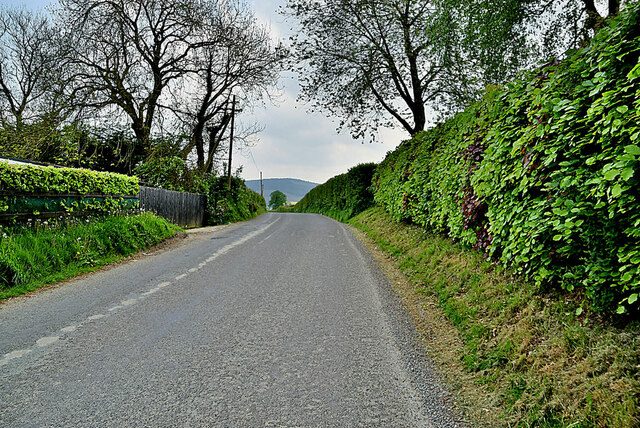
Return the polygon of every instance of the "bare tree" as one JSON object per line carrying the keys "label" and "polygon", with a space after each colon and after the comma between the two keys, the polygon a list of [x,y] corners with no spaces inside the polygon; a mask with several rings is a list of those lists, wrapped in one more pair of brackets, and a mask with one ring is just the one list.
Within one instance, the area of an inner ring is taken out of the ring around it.
{"label": "bare tree", "polygon": [[76,36],[72,56],[82,70],[76,77],[82,88],[90,94],[88,106],[99,108],[111,105],[116,106],[125,113],[131,123],[131,127],[143,150],[148,151],[150,147],[150,136],[158,114],[159,103],[166,88],[174,81],[184,77],[191,52],[204,42],[195,42],[202,26],[200,2],[192,0],[61,0],[60,16],[69,32]]}
{"label": "bare tree", "polygon": [[254,100],[270,95],[271,89],[276,86],[285,52],[281,47],[273,45],[268,29],[258,24],[253,14],[242,3],[226,0],[222,0],[215,2],[211,2],[205,14],[199,48],[192,51],[190,56],[192,72],[187,75],[184,84],[177,93],[174,105],[171,109],[182,122],[190,136],[189,143],[182,149],[182,156],[186,158],[195,151],[197,169],[201,172],[211,172],[215,155],[221,146],[222,141],[231,119],[231,96],[236,95],[240,103],[246,104]]}
{"label": "bare tree", "polygon": [[40,119],[43,112],[42,106],[48,93],[53,89],[53,85],[57,80],[55,73],[58,69],[54,41],[56,37],[54,31],[46,17],[25,10],[13,9],[0,12],[0,98],[5,107],[1,111],[10,115],[1,117],[3,121],[19,128],[26,122],[32,122]]}

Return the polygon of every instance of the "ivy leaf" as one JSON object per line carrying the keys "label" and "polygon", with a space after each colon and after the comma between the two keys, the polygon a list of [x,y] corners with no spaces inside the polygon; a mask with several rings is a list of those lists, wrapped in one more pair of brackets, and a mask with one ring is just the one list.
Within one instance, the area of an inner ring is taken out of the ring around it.
{"label": "ivy leaf", "polygon": [[640,62],[628,73],[627,77],[629,80],[633,80],[639,77],[640,77]]}
{"label": "ivy leaf", "polygon": [[619,197],[623,190],[620,184],[616,184],[613,188],[612,191],[612,196],[614,197]]}
{"label": "ivy leaf", "polygon": [[626,308],[624,306],[620,305],[621,306],[618,306],[617,310],[617,314],[624,314],[626,312]]}
{"label": "ivy leaf", "polygon": [[619,113],[623,114],[628,113],[626,112],[630,109],[625,105],[615,108]]}
{"label": "ivy leaf", "polygon": [[636,156],[640,155],[640,146],[636,145],[628,145],[626,146],[625,147],[625,152]]}
{"label": "ivy leaf", "polygon": [[619,170],[609,170],[604,174],[604,178],[609,181],[612,181],[616,179],[620,172]]}
{"label": "ivy leaf", "polygon": [[633,293],[635,294],[631,294],[628,299],[628,303],[631,304],[635,303],[638,299],[638,293]]}
{"label": "ivy leaf", "polygon": [[634,174],[634,169],[631,167],[627,167],[622,171],[621,176],[625,181],[628,181]]}

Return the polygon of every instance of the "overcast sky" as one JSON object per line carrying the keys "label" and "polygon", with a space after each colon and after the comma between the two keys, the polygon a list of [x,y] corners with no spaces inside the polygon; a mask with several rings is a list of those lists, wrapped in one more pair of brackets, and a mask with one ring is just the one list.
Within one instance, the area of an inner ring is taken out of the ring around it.
{"label": "overcast sky", "polygon": [[[245,123],[256,122],[265,129],[257,135],[257,141],[254,147],[240,152],[234,152],[233,168],[243,165],[245,179],[259,179],[259,170],[263,171],[264,178],[295,178],[322,183],[334,176],[345,172],[351,167],[364,162],[380,162],[387,152],[394,149],[407,135],[401,130],[396,131],[384,130],[380,135],[381,142],[373,143],[363,143],[352,139],[347,132],[336,134],[336,122],[321,115],[309,113],[307,106],[296,103],[298,88],[296,77],[293,73],[283,73],[280,86],[284,89],[277,104],[256,109],[253,113],[243,113]],[[270,27],[274,38],[290,35],[292,23],[285,22],[282,16],[277,13],[278,6],[284,5],[287,0],[248,0],[253,7],[259,20]],[[52,2],[48,0],[0,0],[2,6],[15,6],[24,5],[31,9],[41,9]]]}

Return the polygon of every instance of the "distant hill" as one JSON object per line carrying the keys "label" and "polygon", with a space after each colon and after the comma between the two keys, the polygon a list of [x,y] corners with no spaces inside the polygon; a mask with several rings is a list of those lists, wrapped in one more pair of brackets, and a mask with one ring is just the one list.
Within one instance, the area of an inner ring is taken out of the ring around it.
{"label": "distant hill", "polygon": [[[319,184],[317,183],[296,179],[288,178],[275,178],[271,179],[264,179],[264,197],[268,204],[270,195],[274,191],[278,190],[287,195],[287,201],[292,202],[297,202],[313,188]],[[246,180],[246,186],[260,194],[260,180]]]}

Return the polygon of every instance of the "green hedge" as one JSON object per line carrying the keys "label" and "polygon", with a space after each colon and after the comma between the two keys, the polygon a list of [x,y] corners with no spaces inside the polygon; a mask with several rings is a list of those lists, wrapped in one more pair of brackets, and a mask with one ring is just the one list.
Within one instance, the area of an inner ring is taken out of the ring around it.
{"label": "green hedge", "polygon": [[[82,169],[13,165],[0,161],[0,213],[9,213],[47,211],[63,211],[67,212],[76,211],[92,211],[107,212],[135,208],[137,201],[123,198],[128,195],[137,195],[139,191],[138,178],[112,173],[98,172]],[[56,194],[66,195],[71,194],[79,194],[77,198],[66,196],[56,198]],[[35,195],[47,194],[51,196],[47,201]],[[108,197],[82,197],[82,195],[108,195]]]}
{"label": "green hedge", "polygon": [[207,215],[210,224],[223,224],[251,219],[265,212],[266,212],[266,203],[263,197],[247,187],[242,179],[236,177],[232,177],[231,186],[231,191],[228,190],[228,177],[213,177],[208,184],[209,188],[207,198]]}
{"label": "green hedge", "polygon": [[406,219],[441,232],[483,251],[489,257],[544,285],[558,285],[567,290],[583,289],[595,308],[618,308],[618,312],[638,311],[638,292],[640,285],[640,105],[640,4],[630,2],[619,17],[599,32],[588,47],[572,53],[561,64],[551,63],[503,89],[490,88],[484,98],[453,119],[402,144],[382,162],[374,179],[375,201],[389,211],[395,219]]}
{"label": "green hedge", "polygon": [[373,206],[373,195],[371,191],[371,180],[377,164],[369,163],[358,165],[350,169],[346,174],[342,174],[332,178],[325,183],[314,188],[297,203],[294,208],[295,212],[319,213],[332,217],[340,221],[344,221]]}

